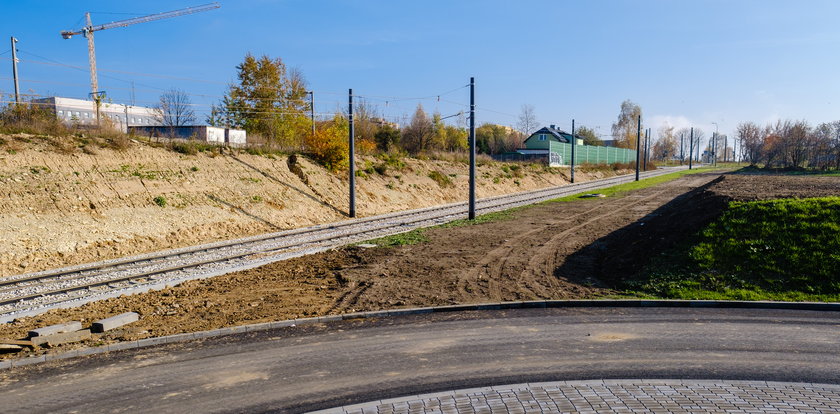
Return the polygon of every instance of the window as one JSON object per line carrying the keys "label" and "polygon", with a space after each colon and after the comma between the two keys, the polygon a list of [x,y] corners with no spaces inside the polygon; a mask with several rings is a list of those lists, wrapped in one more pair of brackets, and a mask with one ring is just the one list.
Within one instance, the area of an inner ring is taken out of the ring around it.
{"label": "window", "polygon": [[546,139],[546,134],[539,134],[539,140],[541,141],[545,141]]}
{"label": "window", "polygon": [[64,112],[63,110],[59,110],[58,113],[59,116],[61,116],[65,113]]}

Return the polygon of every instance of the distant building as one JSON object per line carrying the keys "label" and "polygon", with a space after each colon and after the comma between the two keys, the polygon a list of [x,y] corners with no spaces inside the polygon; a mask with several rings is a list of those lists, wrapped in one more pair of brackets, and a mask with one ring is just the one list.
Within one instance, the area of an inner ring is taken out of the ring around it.
{"label": "distant building", "polygon": [[[587,163],[598,164],[625,163],[635,159],[635,151],[624,149],[602,146],[594,146],[584,145],[584,140],[580,136],[571,134],[559,129],[554,125],[542,128],[531,134],[524,142],[525,148],[521,148],[516,151],[521,156],[521,160],[528,161],[538,158],[545,160],[549,166],[555,166],[570,165],[572,157],[572,147],[575,147],[575,164],[582,164]],[[516,159],[512,155],[506,155],[511,160]]]}
{"label": "distant building", "polygon": [[[58,118],[67,124],[88,125],[92,126],[97,124],[96,119],[96,113],[93,101],[60,97],[47,97],[49,98],[34,99],[32,103],[55,113]],[[114,103],[102,102],[99,109],[101,119],[111,124],[117,129],[127,133],[127,126],[148,126],[159,125],[152,108],[137,106],[128,106]]]}
{"label": "distant building", "polygon": [[143,136],[198,140],[210,143],[225,144],[234,146],[245,145],[247,142],[247,136],[246,131],[238,129],[227,128],[208,126],[181,126],[177,127],[161,126],[130,126],[129,131],[135,134]]}

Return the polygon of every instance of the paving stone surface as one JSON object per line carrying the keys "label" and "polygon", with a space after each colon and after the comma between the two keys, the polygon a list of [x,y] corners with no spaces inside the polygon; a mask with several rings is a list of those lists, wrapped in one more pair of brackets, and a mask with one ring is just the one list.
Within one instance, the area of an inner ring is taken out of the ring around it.
{"label": "paving stone surface", "polygon": [[321,411],[317,413],[356,414],[403,414],[426,413],[446,414],[549,413],[757,413],[840,413],[840,385],[751,381],[627,380],[605,380],[601,381],[577,381],[508,385],[446,392],[378,401]]}

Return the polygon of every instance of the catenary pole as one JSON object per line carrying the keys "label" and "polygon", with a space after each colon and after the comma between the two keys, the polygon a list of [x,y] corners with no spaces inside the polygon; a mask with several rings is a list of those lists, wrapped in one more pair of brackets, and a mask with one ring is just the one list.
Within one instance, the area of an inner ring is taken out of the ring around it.
{"label": "catenary pole", "polygon": [[680,165],[682,165],[684,161],[684,135],[682,132],[680,135]]}
{"label": "catenary pole", "polygon": [[312,136],[314,139],[315,135],[315,128],[314,107],[314,93],[315,92],[311,91],[309,92],[310,98],[310,108],[311,130]]}
{"label": "catenary pole", "polygon": [[640,153],[641,129],[641,115],[638,115],[637,132],[636,153],[636,162],[635,177],[635,181],[639,181]]}
{"label": "catenary pole", "polygon": [[355,181],[354,142],[354,129],[353,106],[353,94],[352,89],[349,89],[349,112],[348,110],[349,118],[349,217],[353,218],[356,216],[355,207]]}
{"label": "catenary pole", "polygon": [[11,50],[12,54],[13,74],[14,83],[15,103],[20,105],[20,98],[18,77],[17,62],[18,62],[17,57],[16,43],[19,41],[13,36],[11,38]]}
{"label": "catenary pole", "polygon": [[648,147],[649,139],[648,141],[649,133],[649,129],[645,129],[644,143],[643,160],[643,166],[642,170],[647,172]]}
{"label": "catenary pole", "polygon": [[470,220],[474,220],[476,215],[475,212],[476,196],[475,192],[476,188],[476,150],[475,127],[475,84],[474,77],[470,77],[470,115],[469,136],[470,158],[470,173],[469,196],[469,209],[468,216]]}
{"label": "catenary pole", "polygon": [[692,169],[693,149],[694,140],[693,139],[693,126],[690,131],[690,142],[689,161],[689,169]]}
{"label": "catenary pole", "polygon": [[575,160],[577,140],[575,136],[575,121],[576,120],[572,119],[571,136],[572,134],[571,141],[572,139],[571,146],[571,157],[570,178],[570,182],[573,183],[575,182]]}

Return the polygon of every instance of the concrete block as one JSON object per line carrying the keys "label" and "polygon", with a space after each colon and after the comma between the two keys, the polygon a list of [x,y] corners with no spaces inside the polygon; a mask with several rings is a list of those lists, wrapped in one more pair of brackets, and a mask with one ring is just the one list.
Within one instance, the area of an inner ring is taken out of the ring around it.
{"label": "concrete block", "polygon": [[79,331],[59,333],[46,336],[37,336],[32,338],[33,345],[40,346],[47,344],[50,346],[73,342],[78,342],[90,338],[91,334],[90,330],[79,330]]}
{"label": "concrete block", "polygon": [[47,336],[62,333],[77,331],[81,330],[82,326],[81,322],[77,321],[73,321],[66,323],[53,325],[32,330],[28,334],[30,338],[36,337]]}
{"label": "concrete block", "polygon": [[16,352],[20,351],[24,348],[23,347],[19,345],[7,344],[0,344],[0,353],[12,352]]}
{"label": "concrete block", "polygon": [[139,314],[134,312],[127,312],[107,318],[99,320],[93,323],[91,327],[92,332],[99,333],[113,329],[135,322],[139,320]]}
{"label": "concrete block", "polygon": [[17,367],[46,362],[46,355],[41,355],[39,356],[35,356],[16,360],[12,360],[12,367]]}

